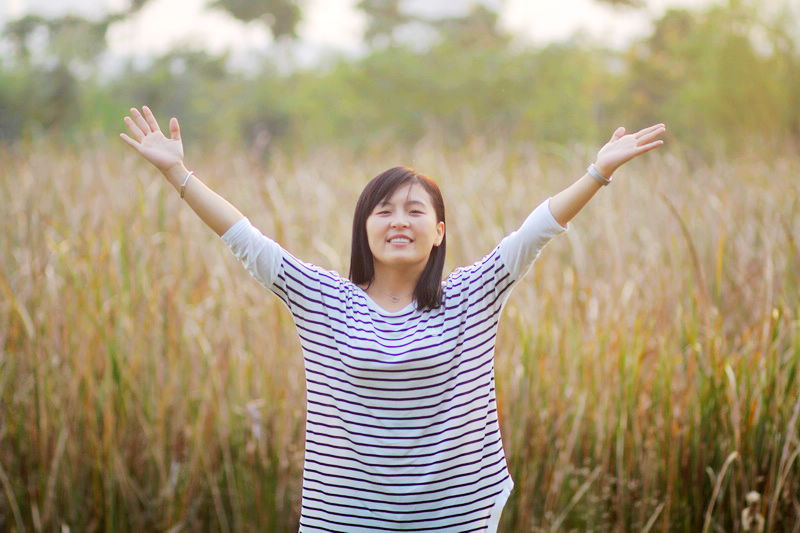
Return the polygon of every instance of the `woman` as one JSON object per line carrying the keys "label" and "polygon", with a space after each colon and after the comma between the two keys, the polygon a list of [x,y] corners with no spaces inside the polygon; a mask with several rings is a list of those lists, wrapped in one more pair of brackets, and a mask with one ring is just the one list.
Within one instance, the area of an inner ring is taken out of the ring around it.
{"label": "woman", "polygon": [[355,211],[349,280],[298,259],[258,231],[236,208],[211,190],[185,168],[178,119],[170,119],[170,138],[165,138],[149,108],[124,118],[131,136],[120,137],[158,168],[198,215],[222,238],[252,275],[286,304],[293,316],[302,345],[307,389],[307,417],[300,531],[496,531],[501,512],[513,486],[506,464],[497,418],[493,362],[498,317],[514,283],[523,276],[545,244],[559,234],[621,164],[662,144],[663,123],[627,135],[620,126],[583,176],[568,188],[538,205],[522,224],[476,264],[457,269],[441,282],[446,246],[444,202],[433,180],[403,166],[390,169],[370,180],[359,198]]}

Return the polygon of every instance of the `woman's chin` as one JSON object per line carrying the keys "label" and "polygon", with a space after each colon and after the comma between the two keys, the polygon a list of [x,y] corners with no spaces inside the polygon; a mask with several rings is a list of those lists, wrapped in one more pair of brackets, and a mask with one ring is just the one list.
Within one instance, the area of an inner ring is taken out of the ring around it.
{"label": "woman's chin", "polygon": [[404,266],[415,265],[427,261],[427,257],[421,257],[415,254],[395,253],[385,254],[382,258],[378,259],[378,262],[388,266]]}

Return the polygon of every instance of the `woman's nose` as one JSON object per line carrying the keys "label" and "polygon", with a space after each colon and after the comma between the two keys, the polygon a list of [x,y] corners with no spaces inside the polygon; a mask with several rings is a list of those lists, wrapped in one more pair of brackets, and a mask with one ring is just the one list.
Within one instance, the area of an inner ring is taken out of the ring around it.
{"label": "woman's nose", "polygon": [[397,216],[392,219],[391,223],[391,227],[405,227],[409,226],[409,223],[406,217],[401,215],[402,216]]}

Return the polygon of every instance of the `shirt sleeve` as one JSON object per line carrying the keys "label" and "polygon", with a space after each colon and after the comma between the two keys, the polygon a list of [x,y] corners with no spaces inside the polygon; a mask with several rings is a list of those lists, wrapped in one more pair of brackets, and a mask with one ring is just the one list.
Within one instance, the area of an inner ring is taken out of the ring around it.
{"label": "shirt sleeve", "polygon": [[536,207],[526,219],[519,229],[506,236],[499,245],[501,260],[508,272],[512,281],[517,281],[526,274],[544,246],[554,237],[568,229],[557,222],[551,212],[548,198]]}
{"label": "shirt sleeve", "polygon": [[315,265],[299,260],[274,241],[264,235],[250,223],[249,219],[243,218],[228,229],[221,237],[249,273],[263,286],[277,295],[295,316],[307,314],[319,314],[323,312],[327,300],[338,298],[338,276]]}
{"label": "shirt sleeve", "polygon": [[282,257],[282,249],[276,242],[263,235],[260,231],[251,224],[248,218],[242,218],[227,230],[221,237],[231,250],[234,255],[243,265],[248,272],[262,285],[268,289],[272,289],[281,269]]}
{"label": "shirt sleeve", "polygon": [[460,300],[467,305],[470,313],[480,313],[487,317],[494,317],[500,311],[507,300],[514,284],[525,274],[549,240],[567,229],[556,221],[549,208],[549,198],[534,209],[519,228],[502,239],[496,247],[479,261],[471,265],[457,269],[449,276],[446,287],[460,295]]}

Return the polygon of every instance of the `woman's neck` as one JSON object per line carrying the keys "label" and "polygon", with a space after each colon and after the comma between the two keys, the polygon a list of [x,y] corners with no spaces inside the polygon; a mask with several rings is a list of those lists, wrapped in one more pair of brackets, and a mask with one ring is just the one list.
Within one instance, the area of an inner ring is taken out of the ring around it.
{"label": "woman's neck", "polygon": [[421,273],[407,268],[403,269],[383,268],[379,265],[375,265],[375,275],[373,281],[367,286],[361,286],[374,300],[378,300],[390,302],[396,305],[402,304],[406,305],[413,300],[413,293],[419,279]]}

